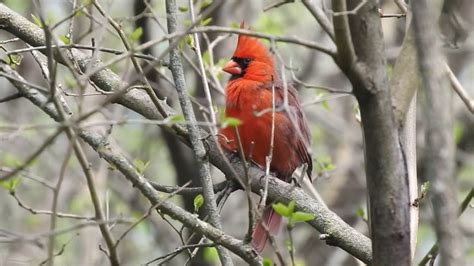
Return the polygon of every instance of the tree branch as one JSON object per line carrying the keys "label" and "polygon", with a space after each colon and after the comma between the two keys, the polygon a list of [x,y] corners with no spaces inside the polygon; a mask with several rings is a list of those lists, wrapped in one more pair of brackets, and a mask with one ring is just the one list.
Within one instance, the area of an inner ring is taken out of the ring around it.
{"label": "tree branch", "polygon": [[327,16],[324,11],[311,0],[302,0],[303,4],[314,17],[320,25],[322,28],[330,38],[331,40],[335,41],[334,30]]}
{"label": "tree branch", "polygon": [[[333,0],[333,9],[338,16],[333,17],[338,54],[336,58],[336,62],[352,83],[354,92],[360,106],[365,144],[365,156],[366,174],[369,196],[369,209],[374,265],[407,265],[411,264],[410,247],[410,221],[409,210],[410,206],[408,184],[408,172],[406,166],[406,158],[401,149],[400,141],[391,106],[392,106],[386,72],[386,64],[381,24],[376,1],[348,1],[347,9],[344,0]],[[345,10],[357,10],[357,15],[348,15]]]}
{"label": "tree branch", "polygon": [[[405,34],[401,50],[394,65],[393,72],[390,82],[390,88],[393,111],[397,125],[400,141],[401,148],[406,158],[406,165],[408,172],[409,200],[412,203],[418,198],[417,156],[416,147],[416,117],[417,89],[419,85],[419,75],[416,48],[414,38],[414,31],[411,21],[412,16],[411,11],[404,11],[407,15],[406,23],[407,23]],[[418,224],[419,218],[419,208],[415,203],[410,205],[410,240],[411,258],[413,259],[416,249]]]}

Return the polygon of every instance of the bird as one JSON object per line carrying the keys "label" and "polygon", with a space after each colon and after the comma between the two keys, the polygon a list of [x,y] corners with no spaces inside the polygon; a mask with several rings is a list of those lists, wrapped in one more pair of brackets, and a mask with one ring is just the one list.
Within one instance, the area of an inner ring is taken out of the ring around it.
{"label": "bird", "polygon": [[[293,173],[297,168],[306,164],[306,172],[311,181],[312,161],[310,146],[310,131],[296,91],[291,84],[284,84],[280,78],[271,53],[259,40],[253,37],[240,34],[238,38],[237,45],[232,57],[223,67],[222,71],[232,74],[225,88],[225,117],[236,118],[240,123],[237,128],[243,153],[246,159],[251,158],[252,162],[264,169],[267,157],[270,151],[272,135],[272,122],[274,118],[274,127],[272,157],[269,170],[278,178],[286,182],[291,182]],[[261,253],[265,247],[268,237],[268,233],[275,235],[281,230],[282,218],[272,209],[271,204],[267,202],[260,220],[257,221],[253,231],[251,244],[255,250]],[[239,153],[239,146],[233,125],[219,129],[218,136],[219,143],[223,149],[233,153]],[[271,111],[275,105],[275,112]],[[244,28],[243,22],[240,28]]]}

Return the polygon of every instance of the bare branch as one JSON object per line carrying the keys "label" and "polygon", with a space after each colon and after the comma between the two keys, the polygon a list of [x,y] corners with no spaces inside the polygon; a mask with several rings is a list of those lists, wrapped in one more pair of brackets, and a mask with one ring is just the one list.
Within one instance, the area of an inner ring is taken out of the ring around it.
{"label": "bare branch", "polygon": [[251,30],[230,28],[217,26],[208,26],[204,27],[199,27],[191,30],[192,33],[207,32],[226,33],[230,33],[250,36],[276,42],[283,42],[301,45],[324,53],[334,57],[335,52],[333,49],[325,47],[315,42],[302,39],[298,37],[294,36],[290,37],[284,36],[276,36],[269,34],[250,31]]}
{"label": "bare branch", "polygon": [[329,37],[335,42],[335,38],[334,31],[333,27],[324,11],[311,0],[302,0],[302,2],[308,10],[314,17]]}
{"label": "bare branch", "polygon": [[472,100],[469,96],[467,92],[454,74],[451,69],[447,63],[445,63],[445,65],[447,73],[450,83],[452,87],[464,103],[470,112],[474,114],[474,100]]}

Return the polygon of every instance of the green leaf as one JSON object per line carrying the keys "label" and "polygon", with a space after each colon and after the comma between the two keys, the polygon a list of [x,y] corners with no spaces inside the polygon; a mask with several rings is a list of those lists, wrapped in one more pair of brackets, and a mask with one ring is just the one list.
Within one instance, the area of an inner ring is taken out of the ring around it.
{"label": "green leaf", "polygon": [[142,35],[143,33],[143,29],[140,27],[137,28],[131,33],[129,37],[131,41],[135,42],[139,40],[139,39]]}
{"label": "green leaf", "polygon": [[277,203],[272,204],[272,207],[275,212],[281,216],[289,218],[290,216],[290,214],[287,206],[282,203],[279,202]]}
{"label": "green leaf", "polygon": [[202,59],[205,66],[209,66],[210,62],[210,56],[208,51],[205,51],[202,55]]}
{"label": "green leaf", "polygon": [[66,45],[70,44],[71,42],[70,38],[68,36],[64,35],[60,35],[59,37],[62,42]]}
{"label": "green leaf", "polygon": [[421,190],[422,194],[426,195],[428,193],[430,186],[430,182],[428,181],[426,182],[424,182],[421,187]]}
{"label": "green leaf", "polygon": [[11,178],[8,180],[0,182],[0,187],[5,189],[11,193],[15,192],[15,190],[18,185],[20,181],[20,178]]}
{"label": "green leaf", "polygon": [[177,114],[171,117],[170,118],[170,122],[173,123],[180,123],[185,121],[184,116],[180,114]]}
{"label": "green leaf", "polygon": [[10,167],[18,167],[23,164],[22,163],[18,157],[15,154],[11,153],[4,153],[2,157],[0,157],[0,161],[1,161],[3,166]]}
{"label": "green leaf", "polygon": [[219,262],[219,258],[217,250],[215,247],[205,247],[203,250],[203,257],[205,261],[209,263],[216,264]]}
{"label": "green leaf", "polygon": [[234,22],[230,24],[230,27],[236,29],[240,29],[240,24],[236,22]]}
{"label": "green leaf", "polygon": [[329,112],[330,108],[329,104],[327,100],[325,100],[321,102],[322,107],[327,110],[328,110]]}
{"label": "green leaf", "polygon": [[263,261],[263,266],[273,266],[273,263],[271,259],[269,258],[264,258]]}
{"label": "green leaf", "polygon": [[463,136],[464,132],[464,127],[462,123],[457,122],[457,123],[454,124],[453,133],[454,141],[457,145],[460,142]]}
{"label": "green leaf", "polygon": [[33,20],[34,23],[41,28],[43,28],[43,25],[40,18],[39,19],[36,15],[32,14],[31,15],[31,16]]}
{"label": "green leaf", "polygon": [[242,124],[242,121],[236,118],[231,117],[227,117],[222,120],[222,126],[223,128],[230,127],[228,126],[234,127],[238,126]]}
{"label": "green leaf", "polygon": [[186,35],[185,40],[186,44],[192,48],[194,48],[194,40],[192,36],[190,35]]}
{"label": "green leaf", "polygon": [[335,169],[335,168],[334,164],[330,163],[325,163],[324,166],[324,170],[327,171],[331,171]]}
{"label": "green leaf", "polygon": [[192,22],[190,19],[186,19],[183,21],[183,25],[186,27],[187,27],[191,26]]}
{"label": "green leaf", "polygon": [[67,88],[72,90],[76,85],[77,83],[75,82],[77,81],[72,78],[68,76],[65,78],[65,82],[66,88]]}
{"label": "green leaf", "polygon": [[318,160],[319,164],[318,162],[316,169],[317,167],[318,171],[324,172],[328,172],[334,170],[335,168],[334,163],[333,165],[331,157],[327,156],[321,156]]}
{"label": "green leaf", "polygon": [[365,212],[363,208],[362,207],[358,207],[358,209],[356,211],[356,216],[361,217],[359,218],[364,218],[365,216]]}
{"label": "green leaf", "polygon": [[212,4],[212,0],[203,0],[199,8],[202,10],[203,9],[207,7]]}
{"label": "green leaf", "polygon": [[195,212],[197,213],[204,203],[204,198],[202,194],[198,194],[194,199],[194,203],[193,201]]}
{"label": "green leaf", "polygon": [[184,6],[180,6],[179,8],[178,6],[178,10],[181,12],[187,12],[188,11],[188,7]]}
{"label": "green leaf", "polygon": [[7,60],[7,64],[14,69],[16,69],[16,66],[20,65],[21,62],[23,57],[21,55],[17,54],[12,54],[8,56],[6,62]]}
{"label": "green leaf", "polygon": [[145,162],[143,162],[143,161],[139,159],[135,159],[134,162],[134,164],[138,172],[143,175],[145,171],[148,167],[150,162],[149,161]]}
{"label": "green leaf", "polygon": [[75,17],[80,17],[85,15],[85,14],[82,10],[81,8],[80,10],[76,10],[76,12],[74,14]]}
{"label": "green leaf", "polygon": [[200,25],[202,26],[206,26],[210,24],[212,21],[212,17],[208,17],[210,18],[205,19],[202,21],[201,21]]}
{"label": "green leaf", "polygon": [[291,215],[294,213],[295,207],[295,202],[296,201],[292,200],[288,203],[288,214]]}
{"label": "green leaf", "polygon": [[287,249],[287,250],[291,252],[292,248],[292,244],[290,240],[289,241],[288,239],[284,241],[284,244]]}
{"label": "green leaf", "polygon": [[315,215],[311,213],[301,212],[302,211],[297,211],[293,213],[292,212],[291,218],[292,222],[303,222],[310,221],[315,219]]}
{"label": "green leaf", "polygon": [[355,114],[355,117],[358,122],[361,122],[361,117],[360,108],[358,104],[356,104],[353,109]]}

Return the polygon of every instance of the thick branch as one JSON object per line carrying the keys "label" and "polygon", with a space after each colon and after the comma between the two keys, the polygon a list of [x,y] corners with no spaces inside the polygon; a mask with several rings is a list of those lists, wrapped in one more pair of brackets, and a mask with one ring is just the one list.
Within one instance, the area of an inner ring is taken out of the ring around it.
{"label": "thick branch", "polygon": [[[418,198],[417,165],[416,140],[416,115],[417,89],[419,85],[419,77],[416,48],[414,38],[414,32],[411,20],[411,11],[408,11],[406,21],[407,25],[401,51],[396,60],[390,82],[390,87],[393,110],[399,133],[401,147],[406,159],[406,165],[408,172],[409,200],[412,203]],[[411,257],[413,258],[415,254],[417,239],[417,234],[419,215],[419,208],[416,204],[410,204],[410,231]]]}
{"label": "thick branch", "polygon": [[[387,79],[382,30],[376,1],[365,1],[364,5],[353,15],[334,16],[335,33],[338,50],[337,62],[350,80],[360,107],[362,120],[365,144],[365,156],[366,172],[369,195],[370,215],[374,265],[410,265],[410,230],[408,176],[404,156],[401,149],[397,128],[391,106],[391,99]],[[344,0],[333,0],[333,8],[335,12],[344,12]],[[348,1],[347,10],[352,10],[360,5],[361,1]]]}

